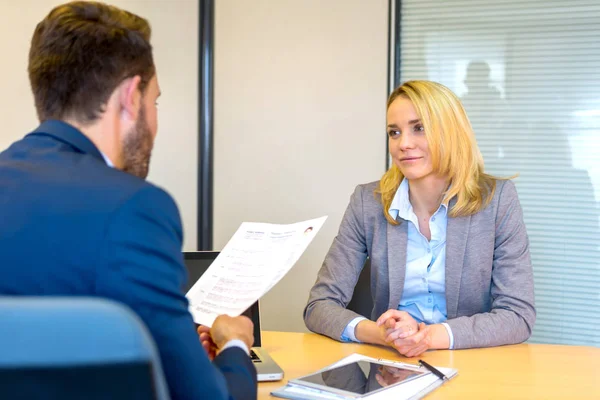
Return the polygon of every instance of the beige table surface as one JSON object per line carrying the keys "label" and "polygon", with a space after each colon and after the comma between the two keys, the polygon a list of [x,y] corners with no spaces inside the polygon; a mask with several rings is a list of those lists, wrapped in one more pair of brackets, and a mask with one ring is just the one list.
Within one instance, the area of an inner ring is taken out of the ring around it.
{"label": "beige table surface", "polygon": [[[430,351],[418,357],[433,365],[458,369],[458,376],[428,395],[428,399],[600,399],[600,348],[579,346],[520,344],[493,348],[449,351]],[[286,383],[288,379],[308,374],[335,362],[352,353],[359,353],[373,357],[397,360],[417,364],[417,358],[409,359],[401,356],[391,349],[370,345],[338,342],[323,336],[310,333],[266,332],[262,334],[263,346],[283,369],[286,374],[283,381],[259,383],[258,399],[274,398],[269,393]]]}

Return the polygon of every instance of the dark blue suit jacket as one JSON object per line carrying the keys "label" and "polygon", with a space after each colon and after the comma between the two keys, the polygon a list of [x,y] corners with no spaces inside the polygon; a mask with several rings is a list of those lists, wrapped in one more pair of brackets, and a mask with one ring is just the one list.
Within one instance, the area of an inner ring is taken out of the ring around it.
{"label": "dark blue suit jacket", "polygon": [[0,154],[0,295],[96,296],[117,300],[127,305],[141,317],[148,327],[158,347],[172,399],[187,399],[256,398],[256,371],[248,356],[240,348],[230,348],[221,353],[211,364],[200,343],[182,289],[187,277],[182,257],[182,229],[178,209],[172,198],[163,190],[141,179],[107,166],[101,154],[91,141],[74,127],[59,121],[46,121],[36,130]]}

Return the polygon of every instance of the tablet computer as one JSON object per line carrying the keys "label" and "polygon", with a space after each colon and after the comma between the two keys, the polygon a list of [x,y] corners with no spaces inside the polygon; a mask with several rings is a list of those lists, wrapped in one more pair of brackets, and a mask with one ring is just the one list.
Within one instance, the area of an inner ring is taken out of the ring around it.
{"label": "tablet computer", "polygon": [[[302,386],[351,398],[360,398],[393,386],[397,386],[430,373],[416,366],[361,360],[294,379],[290,380],[290,384]],[[375,381],[369,379],[369,375],[375,375]]]}

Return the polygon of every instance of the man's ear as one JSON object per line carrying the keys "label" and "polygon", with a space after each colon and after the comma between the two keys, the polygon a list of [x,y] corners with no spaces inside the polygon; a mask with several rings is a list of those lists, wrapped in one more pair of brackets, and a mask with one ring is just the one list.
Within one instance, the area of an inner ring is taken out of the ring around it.
{"label": "man's ear", "polygon": [[142,99],[140,87],[141,77],[137,75],[135,76],[124,80],[119,86],[119,98],[121,114],[122,117],[129,119],[133,121],[137,120],[138,115],[141,105],[141,101]]}

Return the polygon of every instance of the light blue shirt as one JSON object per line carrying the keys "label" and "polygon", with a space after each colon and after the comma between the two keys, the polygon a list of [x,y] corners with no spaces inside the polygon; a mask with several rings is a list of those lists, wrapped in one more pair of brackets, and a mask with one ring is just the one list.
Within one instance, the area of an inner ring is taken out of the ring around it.
{"label": "light blue shirt", "polygon": [[114,167],[114,165],[110,159],[101,151],[99,150],[100,153],[104,159],[107,165],[112,168]]}
{"label": "light blue shirt", "polygon": [[[409,200],[409,185],[407,179],[403,179],[392,201],[389,211],[390,215],[394,218],[400,217],[408,222],[406,273],[402,297],[398,306],[399,310],[409,313],[416,321],[431,324],[443,323],[448,332],[450,339],[450,349],[453,349],[453,337],[450,327],[443,322],[447,320],[447,313],[445,291],[446,227],[447,229],[447,204],[442,204],[430,219],[429,224],[431,240],[427,239],[420,231],[417,217]],[[358,341],[354,333],[356,325],[365,318],[357,317],[347,325],[340,339],[347,341]]]}

